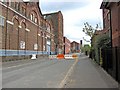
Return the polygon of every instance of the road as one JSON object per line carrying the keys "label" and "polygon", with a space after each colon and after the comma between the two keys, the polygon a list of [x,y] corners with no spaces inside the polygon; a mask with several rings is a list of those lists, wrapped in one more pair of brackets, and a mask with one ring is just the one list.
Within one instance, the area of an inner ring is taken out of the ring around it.
{"label": "road", "polygon": [[3,66],[2,73],[2,84],[3,88],[57,88],[61,86],[59,85],[63,85],[61,84],[65,82],[63,82],[65,77],[66,77],[67,73],[73,64],[74,64],[75,60],[52,60],[46,59],[48,60],[42,59],[43,60],[36,59],[38,60],[25,60],[15,61],[3,63],[2,68]]}
{"label": "road", "polygon": [[100,67],[87,57],[85,55],[81,55],[78,59],[74,60],[66,60],[64,59],[60,60],[54,59],[56,60],[50,60],[46,58],[42,59],[32,60],[23,60],[7,62],[3,63],[2,67],[2,84],[3,88],[117,88],[118,86],[117,82]]}

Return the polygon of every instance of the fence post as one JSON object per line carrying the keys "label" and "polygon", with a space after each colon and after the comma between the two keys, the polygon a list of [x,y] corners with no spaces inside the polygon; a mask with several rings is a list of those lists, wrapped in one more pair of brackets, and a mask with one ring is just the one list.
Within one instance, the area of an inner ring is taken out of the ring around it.
{"label": "fence post", "polygon": [[119,90],[120,90],[120,54],[119,56],[120,52],[120,48],[118,48],[118,80]]}
{"label": "fence post", "polygon": [[116,74],[116,79],[118,82],[118,54],[117,56],[118,52],[117,50],[119,49],[116,47],[115,48],[115,53],[116,57],[115,55],[116,59],[116,64],[115,62],[116,66],[115,69],[116,67],[116,72],[115,70]]}

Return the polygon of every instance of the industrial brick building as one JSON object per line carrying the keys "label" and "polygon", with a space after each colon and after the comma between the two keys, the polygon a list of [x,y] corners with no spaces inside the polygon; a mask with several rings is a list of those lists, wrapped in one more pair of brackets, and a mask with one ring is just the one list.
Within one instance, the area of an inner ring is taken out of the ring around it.
{"label": "industrial brick building", "polygon": [[54,38],[56,50],[56,53],[63,53],[64,51],[63,37],[63,16],[61,11],[56,12],[47,14],[44,14],[44,18],[49,21],[51,21],[53,26],[54,32],[55,37]]}
{"label": "industrial brick building", "polygon": [[63,41],[64,39],[64,54],[69,54],[71,51],[71,44],[70,40],[66,37],[64,37]]}
{"label": "industrial brick building", "polygon": [[13,59],[28,58],[33,54],[37,54],[38,56],[44,54],[53,54],[55,53],[54,32],[52,22],[45,19],[44,18],[42,14],[39,6],[39,2],[22,2],[24,1],[18,2],[1,2],[0,0],[0,8],[2,9],[2,13],[0,13],[0,31],[1,29],[0,38],[0,55],[1,57],[2,55],[3,59]]}

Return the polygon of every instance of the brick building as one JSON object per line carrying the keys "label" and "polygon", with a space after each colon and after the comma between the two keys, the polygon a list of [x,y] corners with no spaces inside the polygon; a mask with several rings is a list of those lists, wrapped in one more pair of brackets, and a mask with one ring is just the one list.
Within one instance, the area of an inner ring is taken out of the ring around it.
{"label": "brick building", "polygon": [[79,53],[80,51],[80,44],[75,41],[74,40],[71,44],[71,52],[74,53]]}
{"label": "brick building", "polygon": [[63,40],[63,16],[61,12],[62,11],[58,11],[58,12],[46,14],[44,14],[44,18],[52,22],[53,27],[54,31],[54,36],[55,34],[54,39],[56,47],[56,53],[63,53],[64,49]]}
{"label": "brick building", "polygon": [[69,54],[71,51],[71,44],[70,40],[66,37],[65,36],[63,40],[64,42],[64,54]]}
{"label": "brick building", "polygon": [[7,59],[7,58],[10,59],[16,58],[14,59],[27,58],[31,56],[29,55],[36,54],[38,55],[45,54],[55,53],[54,45],[54,39],[53,28],[52,23],[44,19],[40,9],[39,6],[39,2],[26,2],[20,1],[22,2],[0,2],[0,8],[2,8],[2,13],[0,13],[0,30],[2,31],[2,35],[0,35],[0,40],[1,38],[0,45],[2,45],[2,47],[0,49],[0,56],[2,56]]}
{"label": "brick building", "polygon": [[[103,54],[108,57],[109,57],[113,58],[110,60],[109,58],[109,61],[110,63],[107,62],[106,64],[107,59],[106,57],[104,61],[103,59],[104,63],[103,61],[104,65],[104,69],[108,70],[107,72],[114,78],[115,78],[116,81],[118,81],[119,89],[120,87],[120,1],[118,0],[118,2],[102,2],[101,7],[100,7],[103,11],[103,18],[107,17],[109,21],[109,23],[104,20],[103,21],[104,25],[104,29],[108,29],[105,27],[109,27],[110,31],[110,34],[112,43],[112,47],[111,52],[112,50],[112,54],[111,57],[109,53],[109,56],[106,55],[111,51],[109,51],[106,53]],[[107,66],[111,65],[110,66],[112,67],[105,67]]]}
{"label": "brick building", "polygon": [[104,28],[105,30],[109,29],[111,33],[112,45],[112,47],[120,47],[120,1],[118,2],[102,2],[101,7],[99,8],[103,9],[103,20]]}

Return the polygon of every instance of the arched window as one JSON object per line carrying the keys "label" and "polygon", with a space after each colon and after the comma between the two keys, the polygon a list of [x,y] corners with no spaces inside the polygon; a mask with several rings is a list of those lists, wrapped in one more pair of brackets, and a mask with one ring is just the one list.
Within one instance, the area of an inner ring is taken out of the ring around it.
{"label": "arched window", "polygon": [[37,19],[36,16],[34,21],[36,22],[34,23],[37,23]]}
{"label": "arched window", "polygon": [[33,22],[35,19],[35,12],[33,12]]}
{"label": "arched window", "polygon": [[31,20],[36,23],[38,23],[37,13],[34,11],[33,10],[30,14],[30,20]]}
{"label": "arched window", "polygon": [[15,9],[18,10],[19,10],[19,2],[15,2]]}
{"label": "arched window", "polygon": [[30,19],[33,20],[33,14],[30,14]]}
{"label": "arched window", "polygon": [[26,16],[26,8],[24,7],[22,7],[22,12],[21,10],[22,14]]}

